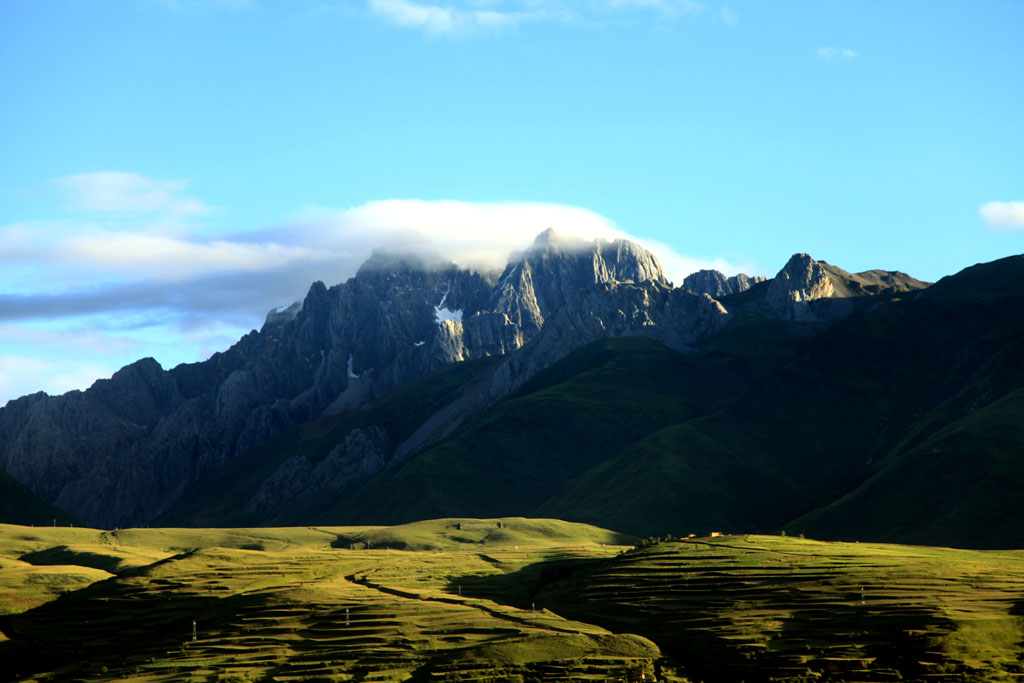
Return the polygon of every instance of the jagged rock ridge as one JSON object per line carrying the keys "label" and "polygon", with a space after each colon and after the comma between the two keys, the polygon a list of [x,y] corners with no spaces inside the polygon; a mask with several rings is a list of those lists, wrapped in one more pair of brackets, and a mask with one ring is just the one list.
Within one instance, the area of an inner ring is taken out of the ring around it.
{"label": "jagged rock ridge", "polygon": [[745,291],[756,284],[767,280],[768,278],[761,276],[749,276],[742,273],[729,277],[716,270],[703,269],[686,277],[683,282],[683,287],[697,294],[707,294],[713,298],[719,298]]}
{"label": "jagged rock ridge", "polygon": [[[371,474],[394,454],[403,457],[456,428],[466,417],[512,391],[530,376],[583,344],[607,336],[643,334],[684,352],[721,330],[731,318],[730,311],[706,293],[670,288],[654,255],[626,240],[586,242],[547,230],[525,251],[512,256],[502,274],[480,273],[416,255],[374,253],[351,280],[331,287],[314,282],[304,300],[270,312],[263,327],[203,363],[185,364],[165,372],[153,359],[140,360],[87,390],[53,397],[40,393],[13,401],[0,411],[0,466],[39,496],[91,524],[107,527],[146,523],[168,508],[199,474],[253,448],[292,427],[315,418],[354,409],[412,379],[457,361],[503,355],[506,360],[461,396],[458,404],[441,409],[431,426],[401,445],[370,437],[341,451],[326,465],[339,471],[317,471],[298,461],[265,486],[268,499],[290,495],[311,481],[346,481]],[[784,269],[786,283],[753,304],[762,314],[800,320],[791,307],[847,291],[851,285],[836,286],[826,266],[810,260]],[[895,275],[861,274],[863,295],[884,290],[887,276],[897,286],[904,282]]]}

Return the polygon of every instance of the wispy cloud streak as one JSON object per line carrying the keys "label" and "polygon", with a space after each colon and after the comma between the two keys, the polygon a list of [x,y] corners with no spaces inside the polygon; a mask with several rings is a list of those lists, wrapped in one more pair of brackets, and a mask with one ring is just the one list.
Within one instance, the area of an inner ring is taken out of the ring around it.
{"label": "wispy cloud streak", "polygon": [[[493,34],[531,22],[585,23],[589,20],[607,21],[611,17],[644,12],[660,21],[686,16],[696,16],[707,12],[707,5],[696,0],[602,0],[591,2],[568,0],[561,2],[550,0],[494,0],[490,2],[467,0],[448,0],[444,2],[418,2],[414,0],[367,0],[367,11],[388,23],[404,28],[421,30],[428,36],[462,36],[478,34]],[[727,25],[734,25],[738,20],[738,14],[724,7],[717,17]]]}
{"label": "wispy cloud streak", "polygon": [[816,52],[818,59],[831,62],[842,61],[851,61],[859,57],[859,54],[853,50],[848,48],[834,47],[819,47]]}
{"label": "wispy cloud streak", "polygon": [[210,209],[202,201],[182,194],[188,183],[180,180],[156,180],[134,173],[110,171],[70,175],[53,182],[63,191],[72,208],[79,211],[117,213],[139,213],[146,214],[159,212],[178,217],[183,217],[207,214]]}

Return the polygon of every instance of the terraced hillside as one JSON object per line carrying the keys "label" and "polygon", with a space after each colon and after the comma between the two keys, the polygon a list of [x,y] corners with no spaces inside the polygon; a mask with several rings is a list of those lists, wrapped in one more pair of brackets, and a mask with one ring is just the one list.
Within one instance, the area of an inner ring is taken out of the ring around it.
{"label": "terraced hillside", "polygon": [[633,550],[627,537],[589,526],[556,521],[513,519],[449,519],[392,527],[201,530],[191,529],[139,529],[115,531],[0,525],[0,676],[1,680],[276,681],[593,681],[656,679],[674,681],[1008,681],[1024,679],[1024,552],[968,551],[920,547],[823,542],[772,536],[693,538]]}
{"label": "terraced hillside", "polygon": [[[498,520],[484,522],[448,520],[409,526],[402,530],[345,528],[262,530],[129,530],[117,532],[0,526],[6,616],[0,626],[7,640],[0,643],[0,680],[189,680],[366,681],[589,680],[653,673],[652,663],[661,656],[657,646],[640,636],[613,634],[600,627],[574,622],[547,611],[516,608],[461,594],[452,577],[491,574],[544,557],[614,554],[623,537],[596,528],[550,521]],[[48,596],[31,579],[7,584],[7,576],[31,571],[41,555],[71,565],[46,565],[52,579]],[[118,559],[151,554],[161,557],[151,564],[118,569]],[[106,564],[115,573],[73,565],[75,561]],[[432,549],[404,552],[387,548],[388,542]],[[38,606],[15,615],[34,601]],[[49,551],[39,547],[57,542]]]}
{"label": "terraced hillside", "polygon": [[[608,560],[559,562],[522,570],[520,576],[485,579],[473,588],[475,595],[501,594],[513,601],[541,603],[566,616],[602,625],[612,631],[639,633],[658,643],[667,661],[676,662],[695,681],[898,681],[1024,681],[1024,554],[1019,551],[967,551],[927,547],[825,542],[769,536],[730,536],[663,543]],[[512,587],[525,592],[510,596]]]}

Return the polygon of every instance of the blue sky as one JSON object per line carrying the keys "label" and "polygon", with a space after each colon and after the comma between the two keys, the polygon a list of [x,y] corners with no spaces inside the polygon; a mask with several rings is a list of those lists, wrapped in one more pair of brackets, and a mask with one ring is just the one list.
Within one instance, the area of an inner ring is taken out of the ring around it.
{"label": "blue sky", "polygon": [[797,251],[853,271],[886,267],[932,281],[974,263],[1024,252],[1024,3],[1014,0],[976,2],[600,0],[356,0],[350,2],[242,0],[124,0],[116,2],[0,0],[0,402],[31,391],[82,388],[138,357],[153,356],[166,367],[205,358],[260,324],[267,309],[301,297],[315,278],[333,284],[350,276],[372,247],[427,242],[462,263],[496,263],[546,226],[592,236],[630,235],[655,249],[674,280],[699,266],[772,275]]}

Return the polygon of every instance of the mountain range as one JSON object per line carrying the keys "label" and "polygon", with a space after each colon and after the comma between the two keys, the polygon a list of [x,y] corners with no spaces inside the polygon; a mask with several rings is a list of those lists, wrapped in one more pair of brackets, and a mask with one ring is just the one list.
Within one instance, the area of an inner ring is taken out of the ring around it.
{"label": "mountain range", "polygon": [[586,242],[548,230],[498,272],[478,271],[420,255],[376,252],[350,280],[329,288],[317,281],[302,301],[270,311],[263,326],[206,361],[164,370],[152,359],[139,360],[83,392],[21,397],[0,410],[0,466],[11,478],[12,495],[49,522],[56,508],[91,526],[395,523],[440,516],[547,516],[591,523],[639,535],[708,531],[784,531],[820,537],[997,547],[1017,545],[1024,526],[1024,306],[1024,256],[974,266],[931,285],[895,271],[848,272],[802,253],[793,256],[772,279],[698,271],[673,288],[653,255],[628,240]]}

